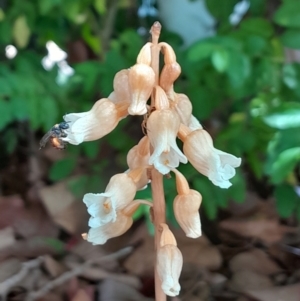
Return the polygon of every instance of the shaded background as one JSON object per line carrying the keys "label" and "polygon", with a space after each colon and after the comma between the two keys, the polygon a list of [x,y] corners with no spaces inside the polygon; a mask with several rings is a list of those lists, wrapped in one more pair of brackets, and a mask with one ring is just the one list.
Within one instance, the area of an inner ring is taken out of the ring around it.
{"label": "shaded background", "polygon": [[[242,167],[238,169],[231,188],[222,190],[200,175],[189,165],[181,166],[181,170],[189,180],[191,186],[203,195],[201,214],[204,232],[211,242],[237,247],[256,244],[264,247],[280,243],[288,253],[298,252],[299,243],[297,227],[300,218],[299,177],[300,145],[300,8],[298,0],[273,1],[261,0],[194,1],[146,0],[142,1],[122,0],[68,0],[12,1],[0,0],[0,42],[1,46],[0,75],[0,220],[0,258],[4,263],[10,258],[29,259],[45,254],[59,254],[58,263],[75,246],[81,243],[80,233],[87,230],[87,214],[81,200],[85,192],[102,192],[111,176],[127,169],[126,156],[129,149],[138,142],[143,134],[141,129],[142,117],[129,117],[122,121],[114,131],[99,141],[85,143],[78,146],[69,145],[66,151],[58,151],[49,146],[39,152],[39,139],[55,124],[61,121],[64,113],[88,111],[95,101],[110,94],[115,73],[134,64],[138,53],[143,44],[149,40],[149,29],[154,21],[159,20],[163,26],[161,41],[165,41],[173,46],[182,69],[181,77],[175,82],[175,91],[187,94],[193,104],[193,113],[213,137],[216,147],[242,158]],[[175,223],[172,208],[172,200],[176,193],[173,179],[167,179],[165,183],[169,221]],[[146,208],[140,208],[136,214],[134,230],[146,224],[145,233],[153,231]],[[120,241],[114,240],[108,244],[112,251],[131,241],[128,235]],[[139,198],[152,198],[149,189],[138,193]],[[285,232],[294,232],[293,240],[283,241]],[[214,269],[226,266],[226,256],[221,252],[225,262],[213,265]],[[129,271],[142,277],[150,271]],[[299,263],[295,257],[292,261],[292,271]],[[220,232],[220,228],[231,233],[230,238]],[[232,232],[240,238],[232,243]],[[0,278],[7,279],[12,275],[3,274]],[[8,268],[13,275],[15,270]]]}

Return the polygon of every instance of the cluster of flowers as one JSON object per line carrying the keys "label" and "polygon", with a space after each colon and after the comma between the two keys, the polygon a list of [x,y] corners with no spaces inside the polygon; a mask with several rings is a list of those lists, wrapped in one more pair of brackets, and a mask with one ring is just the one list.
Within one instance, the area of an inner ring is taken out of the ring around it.
{"label": "cluster of flowers", "polygon": [[[90,111],[81,113],[72,113],[64,116],[65,121],[69,123],[69,127],[66,131],[67,137],[62,140],[76,145],[86,141],[96,140],[111,132],[117,125],[119,121],[129,115],[144,115],[146,134],[137,145],[130,150],[127,156],[128,170],[112,177],[104,193],[96,194],[87,193],[83,200],[91,217],[89,221],[90,231],[82,237],[94,244],[104,244],[108,239],[122,234],[129,229],[133,222],[132,215],[141,203],[153,206],[150,202],[143,200],[133,200],[138,189],[143,189],[149,182],[149,169],[154,168],[164,175],[174,171],[176,178],[176,183],[178,194],[174,201],[174,211],[177,221],[188,237],[195,238],[201,236],[201,226],[199,210],[202,199],[200,192],[190,189],[184,176],[176,169],[180,163],[190,162],[198,171],[209,178],[214,184],[223,188],[227,188],[232,185],[229,181],[235,174],[235,168],[240,165],[241,159],[214,148],[212,139],[192,114],[192,105],[187,95],[175,93],[172,85],[181,73],[181,67],[176,61],[175,53],[171,46],[162,42],[157,45],[164,56],[164,64],[159,79],[151,66],[151,51],[152,43],[148,42],[141,50],[137,58],[137,63],[129,69],[122,70],[115,75],[114,82],[114,91],[106,98],[101,99],[96,102]],[[166,224],[160,224],[162,235],[157,253],[157,269],[162,285],[163,291],[168,295],[173,296],[178,295],[180,288],[178,281],[182,265],[182,255],[176,245],[176,240]],[[183,143],[183,153],[178,147],[176,142],[177,136]],[[147,103],[151,95],[152,103],[151,108]]]}

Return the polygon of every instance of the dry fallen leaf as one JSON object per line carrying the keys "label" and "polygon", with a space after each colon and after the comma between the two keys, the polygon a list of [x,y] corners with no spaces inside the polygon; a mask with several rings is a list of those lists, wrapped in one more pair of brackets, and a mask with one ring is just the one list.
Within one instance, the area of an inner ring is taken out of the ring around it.
{"label": "dry fallen leaf", "polygon": [[99,296],[98,300],[101,301],[153,301],[153,299],[145,297],[134,288],[128,285],[114,280],[108,279],[106,279],[100,283],[98,291],[99,292]]}
{"label": "dry fallen leaf", "polygon": [[73,301],[93,301],[93,297],[91,300],[91,296],[83,289],[79,289],[72,299],[70,300]]}
{"label": "dry fallen leaf", "polygon": [[45,211],[40,204],[35,204],[27,208],[26,209],[22,199],[18,196],[10,196],[8,197],[0,197],[0,229],[7,227],[11,227],[14,229],[15,233],[23,237],[31,237],[39,235],[40,236],[56,237],[58,234],[58,229],[53,223],[47,215]]}
{"label": "dry fallen leaf", "polygon": [[274,287],[263,289],[256,289],[248,290],[246,291],[246,295],[259,301],[299,301],[300,299],[300,283],[296,284],[287,286]]}
{"label": "dry fallen leaf", "polygon": [[252,249],[252,250],[245,252],[240,253],[236,255],[230,260],[229,264],[230,270],[234,273],[241,270],[248,270],[264,275],[270,275],[278,273],[282,270],[278,265],[267,256],[265,252],[259,249]]}
{"label": "dry fallen leaf", "polygon": [[80,234],[86,232],[87,228],[88,214],[85,206],[82,201],[77,200],[73,194],[69,190],[65,182],[61,182],[51,186],[43,187],[40,191],[41,198],[50,216],[53,218],[54,222],[63,228],[70,233],[75,234]]}
{"label": "dry fallen leaf", "polygon": [[0,283],[19,272],[22,266],[22,264],[19,260],[14,258],[15,259],[9,259],[4,261],[0,263]]}
{"label": "dry fallen leaf", "polygon": [[7,227],[2,230],[0,230],[0,250],[4,248],[8,247],[14,244],[16,240],[15,241],[14,233],[13,229],[11,227]]}
{"label": "dry fallen leaf", "polygon": [[233,274],[233,275],[228,284],[229,288],[233,291],[238,292],[245,292],[246,290],[255,289],[262,289],[269,288],[273,286],[273,284],[269,277],[268,277],[264,275],[258,274],[252,271],[245,270],[241,270]]}
{"label": "dry fallen leaf", "polygon": [[244,220],[229,219],[223,221],[219,224],[221,229],[232,232],[238,235],[245,237],[249,237],[259,239],[266,243],[266,244],[270,244],[278,242],[282,239],[283,235],[287,233],[291,233],[296,231],[296,229],[291,227],[280,225],[278,219],[254,219]]}
{"label": "dry fallen leaf", "polygon": [[61,263],[57,261],[52,257],[48,255],[45,255],[44,257],[43,264],[46,270],[53,278],[57,277],[66,271],[66,269]]}

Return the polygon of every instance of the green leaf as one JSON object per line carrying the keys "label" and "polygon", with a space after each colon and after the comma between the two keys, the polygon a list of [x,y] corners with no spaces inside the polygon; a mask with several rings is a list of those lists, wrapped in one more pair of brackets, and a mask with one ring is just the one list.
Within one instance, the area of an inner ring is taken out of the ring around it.
{"label": "green leaf", "polygon": [[281,182],[282,181],[292,172],[296,165],[300,160],[300,147],[295,147],[286,150],[279,154],[278,158],[271,167],[271,172],[270,170],[271,178],[272,182],[276,184]]}
{"label": "green leaf", "polygon": [[76,165],[76,160],[72,158],[67,158],[55,162],[52,166],[49,172],[49,177],[52,181],[56,181],[61,180],[65,178],[71,174],[74,169]]}
{"label": "green leaf", "polygon": [[6,125],[7,125],[13,120],[11,110],[11,106],[9,102],[2,100],[0,100],[0,110],[1,114],[0,123],[0,130],[4,129]]}
{"label": "green leaf", "polygon": [[100,141],[91,141],[89,142],[83,143],[82,146],[85,154],[88,158],[92,159],[96,158],[97,154],[99,153],[100,145]]}
{"label": "green leaf", "polygon": [[285,0],[279,8],[275,13],[273,18],[275,23],[279,24],[279,25],[288,27],[299,28],[300,26],[300,18],[299,1],[297,0]]}
{"label": "green leaf", "polygon": [[268,46],[267,40],[263,37],[256,35],[248,35],[244,38],[245,46],[245,52],[250,55],[252,56],[256,56],[260,55],[266,51],[267,50],[269,45]]}
{"label": "green leaf", "polygon": [[198,176],[199,177],[195,177],[192,183],[192,187],[195,189],[202,195],[203,199],[202,203],[206,213],[209,219],[215,219],[217,215],[217,211],[218,205],[215,198],[212,194],[213,184],[210,182],[205,178]]}
{"label": "green leaf", "polygon": [[14,93],[12,93],[12,89],[10,85],[9,80],[3,77],[0,77],[0,97],[7,97]]}
{"label": "green leaf", "polygon": [[270,22],[266,19],[256,17],[258,18],[249,18],[241,22],[240,28],[245,31],[251,33],[255,34],[260,35],[266,38],[270,38],[273,35],[274,31],[272,26]]}
{"label": "green leaf", "polygon": [[295,108],[282,109],[282,111],[277,113],[271,114],[265,117],[264,118],[265,123],[272,127],[279,129],[286,129],[291,128],[300,127],[300,108],[295,107]]}
{"label": "green leaf", "polygon": [[41,121],[43,125],[44,130],[46,131],[50,129],[56,122],[58,117],[59,112],[58,111],[58,105],[54,98],[50,97],[51,96],[47,96],[42,100],[40,100],[40,104],[39,104],[41,112],[43,112],[45,113]]}
{"label": "green leaf", "polygon": [[226,22],[227,21],[228,22],[229,17],[232,12],[233,12],[234,8],[234,6],[240,1],[238,0],[228,0],[224,1],[214,0],[206,0],[206,3],[207,7],[214,17],[218,19]]}
{"label": "green leaf", "polygon": [[187,52],[187,60],[191,62],[196,62],[209,58],[216,47],[216,45],[212,43],[204,41],[199,41],[201,42],[196,43],[189,48]]}
{"label": "green leaf", "polygon": [[236,175],[230,180],[232,184],[232,186],[227,190],[228,192],[228,198],[229,198],[238,203],[242,203],[245,201],[246,195],[246,183],[245,179],[240,171],[238,170]]}
{"label": "green leaf", "polygon": [[94,53],[99,55],[101,52],[101,41],[98,36],[97,36],[93,33],[91,28],[89,24],[87,23],[85,23],[82,28],[82,37],[84,40],[90,47],[94,52]]}
{"label": "green leaf", "polygon": [[100,15],[104,15],[106,12],[106,0],[94,0],[94,5],[97,11]]}
{"label": "green leaf", "polygon": [[[280,38],[280,39],[284,46],[295,49],[300,49],[300,33],[298,28],[298,30],[292,29],[288,30],[286,30]],[[299,4],[300,6],[300,3]]]}
{"label": "green leaf", "polygon": [[88,186],[89,179],[90,177],[86,175],[84,175],[72,179],[68,181],[68,186],[71,192],[77,197],[82,197],[87,191],[86,187]]}
{"label": "green leaf", "polygon": [[0,22],[0,40],[1,44],[7,45],[11,43],[12,37],[12,33],[11,22],[7,21],[9,20],[5,20]]}
{"label": "green leaf", "polygon": [[282,185],[277,186],[274,193],[276,200],[276,206],[279,213],[281,217],[286,218],[290,217],[295,211],[297,206],[299,206],[300,200],[292,186],[286,184],[282,184]]}
{"label": "green leaf", "polygon": [[19,16],[15,21],[13,27],[13,37],[16,44],[19,48],[25,48],[27,45],[28,44],[31,33],[29,26],[28,27],[26,16],[22,15],[23,16]]}
{"label": "green leaf", "polygon": [[234,51],[230,51],[229,54],[229,65],[227,69],[226,68],[226,73],[228,74],[231,84],[234,87],[239,87],[243,85],[251,73],[251,66],[249,57],[240,52]]}
{"label": "green leaf", "polygon": [[213,65],[218,72],[223,73],[227,68],[229,64],[229,57],[228,52],[226,49],[220,48],[213,51],[211,59]]}
{"label": "green leaf", "polygon": [[60,4],[61,4],[61,0],[40,0],[39,2],[38,0],[39,8],[41,15],[46,15],[54,8]]}
{"label": "green leaf", "polygon": [[283,82],[291,89],[295,89],[298,85],[298,80],[297,71],[293,64],[285,64],[283,67]]}
{"label": "green leaf", "polygon": [[10,101],[12,113],[13,117],[18,120],[21,121],[28,119],[29,115],[28,103],[27,103],[25,99],[17,96],[15,97],[13,97]]}

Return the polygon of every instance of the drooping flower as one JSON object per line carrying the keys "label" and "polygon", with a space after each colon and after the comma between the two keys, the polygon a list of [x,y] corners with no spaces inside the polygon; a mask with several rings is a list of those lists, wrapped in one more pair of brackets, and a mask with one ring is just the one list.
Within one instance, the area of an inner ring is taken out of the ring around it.
{"label": "drooping flower", "polygon": [[173,204],[174,212],[176,219],[180,226],[186,234],[186,236],[192,238],[196,238],[200,237],[202,233],[201,228],[201,223],[200,219],[199,210],[202,200],[201,194],[197,191],[190,189],[187,181],[183,175],[177,170],[172,170],[176,175],[176,185],[178,194],[175,198]]}
{"label": "drooping flower", "polygon": [[148,135],[150,142],[154,149],[154,150],[149,160],[149,164],[152,165],[153,164],[158,171],[163,174],[166,174],[170,172],[170,169],[178,167],[179,162],[187,163],[187,159],[178,147],[176,142],[176,138],[180,123],[180,120],[178,115],[175,111],[170,109],[164,110],[158,110],[153,112],[150,116],[147,123],[147,127]]}
{"label": "drooping flower", "polygon": [[180,118],[174,109],[169,108],[169,102],[164,91],[160,87],[156,87],[156,111],[152,112],[149,118],[148,118],[146,127],[150,142],[153,147],[153,152],[149,160],[149,165],[153,164],[158,171],[163,174],[169,173],[170,169],[178,167],[179,162],[187,163],[187,159],[178,147],[176,141],[177,134],[180,126]]}
{"label": "drooping flower", "polygon": [[85,141],[91,141],[99,139],[112,131],[117,125],[119,121],[123,118],[128,115],[127,109],[129,104],[123,103],[115,104],[108,99],[104,98],[97,101],[94,105],[90,111],[81,113],[74,113],[68,114],[64,116],[64,120],[69,123],[69,127],[66,131],[67,137],[62,139],[65,141],[72,144],[77,145]]}
{"label": "drooping flower", "polygon": [[177,248],[177,244],[174,236],[166,224],[160,224],[163,230],[161,236],[160,245],[157,251],[157,263],[156,267],[159,277],[161,281],[162,289],[166,295],[173,296],[177,296],[179,293],[181,288],[179,283],[179,279],[182,268],[183,262],[181,251]]}
{"label": "drooping flower", "polygon": [[224,188],[228,188],[232,185],[229,180],[235,175],[235,168],[241,165],[241,159],[234,156],[230,154],[214,148],[212,138],[206,131],[202,129],[192,131],[184,137],[181,134],[181,138],[184,142],[183,147],[184,154],[185,154],[192,165],[201,173],[206,176],[217,186]]}
{"label": "drooping flower", "polygon": [[140,203],[147,203],[147,201],[139,200],[133,201],[137,189],[136,184],[140,179],[142,173],[141,169],[136,169],[125,173],[116,175],[111,178],[109,184],[108,184],[104,193],[96,194],[89,193],[84,196],[83,201],[86,205],[91,216],[89,223],[89,227],[91,228],[87,234],[83,234],[83,237],[88,241],[94,244],[103,244],[110,238],[122,235],[124,233],[130,228],[133,222],[132,215],[138,207]]}
{"label": "drooping flower", "polygon": [[110,180],[109,184],[108,184],[104,193],[97,194],[89,193],[84,196],[83,201],[86,205],[88,209],[88,212],[91,216],[89,223],[89,227],[95,228],[103,225],[108,223],[115,222],[117,218],[118,211],[124,208],[133,200],[137,190],[135,181],[130,177],[130,173],[115,174]]}

